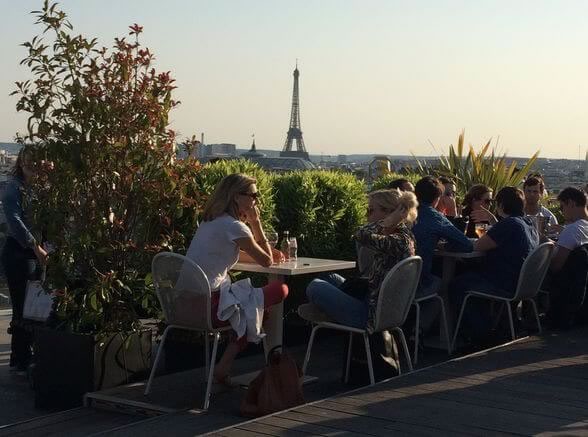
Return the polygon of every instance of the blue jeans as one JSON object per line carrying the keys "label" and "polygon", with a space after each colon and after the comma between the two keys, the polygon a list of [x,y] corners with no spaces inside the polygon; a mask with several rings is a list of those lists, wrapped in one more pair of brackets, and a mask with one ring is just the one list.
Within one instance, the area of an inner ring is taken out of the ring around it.
{"label": "blue jeans", "polygon": [[347,294],[338,288],[344,282],[344,278],[337,274],[332,274],[323,279],[315,279],[307,286],[306,293],[309,301],[317,306],[335,321],[341,324],[362,329],[366,327],[368,312],[368,305],[366,301],[357,299]]}
{"label": "blue jeans", "polygon": [[[449,295],[450,299],[459,312],[460,311],[467,291],[477,291],[503,297],[510,297],[514,296],[514,290],[510,291],[503,290],[499,288],[482,275],[476,272],[467,272],[458,276],[450,283],[449,290]],[[481,298],[475,297],[468,298],[467,305],[463,315],[462,322],[463,329],[459,328],[461,333],[469,331],[472,336],[480,336],[488,332],[492,326],[492,322],[489,307],[489,300]]]}

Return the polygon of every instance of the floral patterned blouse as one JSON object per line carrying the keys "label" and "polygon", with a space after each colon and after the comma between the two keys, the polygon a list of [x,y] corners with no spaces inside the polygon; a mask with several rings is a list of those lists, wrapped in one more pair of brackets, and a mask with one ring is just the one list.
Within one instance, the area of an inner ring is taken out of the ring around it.
{"label": "floral patterned blouse", "polygon": [[367,330],[371,332],[373,327],[380,286],[390,269],[399,262],[408,257],[415,255],[415,239],[411,231],[405,224],[401,224],[395,228],[393,232],[389,234],[385,234],[381,222],[376,222],[365,225],[356,232],[354,237],[359,245],[370,249],[374,252],[373,260],[365,269],[362,273],[364,277],[368,280],[369,291],[367,296],[368,308],[368,313]]}

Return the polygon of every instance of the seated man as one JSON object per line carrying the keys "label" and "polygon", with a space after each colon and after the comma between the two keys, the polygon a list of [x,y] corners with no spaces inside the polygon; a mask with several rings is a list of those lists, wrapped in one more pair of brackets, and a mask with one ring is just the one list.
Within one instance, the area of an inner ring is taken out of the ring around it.
{"label": "seated man", "polygon": [[572,326],[578,317],[578,313],[584,313],[588,307],[585,298],[588,269],[588,216],[586,195],[579,189],[568,187],[558,195],[561,210],[567,223],[559,236],[550,266],[550,270],[543,284],[543,289],[549,291],[550,297],[550,304],[547,314],[552,326],[566,328]]}
{"label": "seated man", "polygon": [[[474,290],[505,297],[512,297],[515,293],[520,272],[524,261],[529,254],[539,243],[539,236],[531,218],[524,215],[524,194],[520,189],[513,187],[503,187],[496,196],[497,212],[503,218],[489,229],[487,233],[474,243],[474,250],[487,252],[480,271],[470,271],[456,277],[450,285],[451,297],[459,310],[468,291]],[[490,322],[489,312],[479,306],[485,302],[478,299],[468,300],[468,305],[463,317],[463,322],[471,328],[460,332],[468,332],[473,337],[484,334],[490,327]]]}
{"label": "seated man", "polygon": [[544,196],[545,192],[545,187],[543,179],[538,174],[527,178],[523,184],[523,189],[525,197],[525,215],[547,217],[549,226],[558,224],[557,218],[555,216],[549,209],[541,205],[541,200]]}
{"label": "seated man", "polygon": [[427,176],[416,182],[415,193],[419,202],[417,221],[412,229],[416,242],[416,254],[423,259],[423,264],[420,284],[416,296],[421,297],[438,291],[441,282],[440,278],[432,274],[432,265],[434,252],[440,239],[447,240],[446,250],[465,252],[471,252],[473,248],[472,242],[445,217],[435,209],[444,191],[443,185],[435,177]]}
{"label": "seated man", "polygon": [[558,239],[555,252],[551,262],[550,269],[551,272],[557,272],[562,269],[571,251],[583,245],[588,243],[588,215],[586,194],[579,189],[571,187],[568,187],[561,191],[557,198],[560,204],[561,210],[567,224],[563,229]]}

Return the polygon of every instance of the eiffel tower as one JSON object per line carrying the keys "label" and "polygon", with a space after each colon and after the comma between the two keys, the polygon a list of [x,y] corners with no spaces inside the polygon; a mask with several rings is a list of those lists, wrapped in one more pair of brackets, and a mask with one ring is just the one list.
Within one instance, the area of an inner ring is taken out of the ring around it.
{"label": "eiffel tower", "polygon": [[284,146],[280,156],[285,157],[297,157],[309,160],[309,155],[305,147],[300,124],[299,99],[299,71],[296,63],[296,67],[293,73],[294,79],[291,115],[289,128]]}

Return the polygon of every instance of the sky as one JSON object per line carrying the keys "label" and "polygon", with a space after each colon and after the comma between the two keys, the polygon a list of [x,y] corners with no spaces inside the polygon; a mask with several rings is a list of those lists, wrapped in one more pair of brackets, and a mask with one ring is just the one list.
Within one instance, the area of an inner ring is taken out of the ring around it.
{"label": "sky", "polygon": [[[61,0],[60,5],[69,16],[75,32],[98,38],[100,44],[109,47],[116,36],[124,36],[133,22],[145,26],[141,41],[156,54],[156,70],[171,71],[177,82],[175,97],[183,103],[171,113],[171,121],[181,138],[204,132],[206,143],[229,142],[246,148],[254,133],[258,148],[282,149],[289,123],[292,93],[292,74],[297,58],[300,72],[301,123],[306,147],[313,154],[369,153],[430,155],[446,151],[449,144],[455,143],[461,130],[465,128],[466,140],[477,148],[492,138],[500,152],[513,156],[529,156],[539,149],[541,157],[583,158],[588,146],[588,25],[588,2],[582,0],[550,1],[539,0],[491,1],[299,0],[293,3],[282,0],[166,0]],[[19,63],[26,51],[18,45],[40,32],[29,12],[42,6],[42,0],[0,0],[3,21],[0,27],[0,142],[11,142],[16,131],[24,132],[27,116],[15,112],[16,97],[9,97],[15,82],[31,76]]]}

